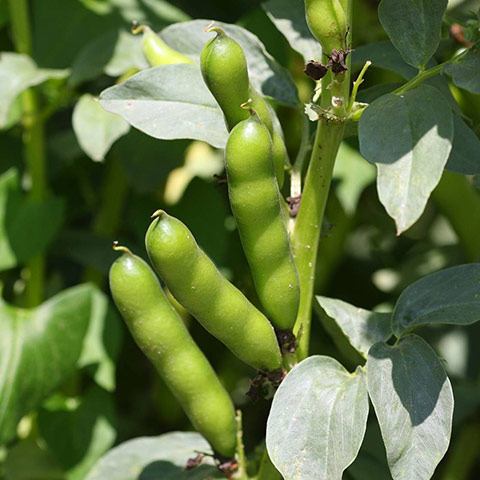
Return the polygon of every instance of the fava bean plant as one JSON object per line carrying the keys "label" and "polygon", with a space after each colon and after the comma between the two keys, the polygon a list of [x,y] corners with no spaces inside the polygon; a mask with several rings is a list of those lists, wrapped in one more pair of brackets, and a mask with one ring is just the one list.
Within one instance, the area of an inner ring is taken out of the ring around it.
{"label": "fava bean plant", "polygon": [[[0,305],[0,479],[137,480],[143,479],[348,480],[468,480],[480,475],[480,191],[480,6],[474,2],[390,0],[270,0],[236,24],[213,18],[194,20],[164,1],[92,2],[73,0],[79,19],[89,10],[83,29],[95,31],[95,23],[119,16],[118,24],[83,46],[70,63],[49,61],[61,44],[42,49],[40,1],[10,0],[3,10],[16,52],[6,51],[0,58],[0,122],[4,131],[21,142],[27,166],[0,175],[0,266],[11,273],[2,276],[5,298]],[[79,149],[98,162],[108,161],[102,190],[67,153],[73,136],[64,132],[47,145],[49,119],[60,121],[73,103],[72,126]],[[68,201],[69,228],[60,229],[65,206],[48,183],[63,167],[68,161],[83,198],[92,198],[94,236],[84,235],[86,214],[64,180],[55,183]],[[283,44],[289,56],[280,63],[268,52]],[[169,416],[181,419],[183,431],[168,431]],[[56,149],[60,162],[49,170],[47,156]],[[128,347],[120,354],[121,314]],[[172,164],[175,145],[180,145],[182,164]],[[76,272],[65,259],[71,257],[86,268]],[[58,253],[54,260],[44,254],[47,246]],[[145,393],[146,371],[153,386]],[[154,162],[145,161],[147,144]],[[44,244],[36,249],[28,239]]]}

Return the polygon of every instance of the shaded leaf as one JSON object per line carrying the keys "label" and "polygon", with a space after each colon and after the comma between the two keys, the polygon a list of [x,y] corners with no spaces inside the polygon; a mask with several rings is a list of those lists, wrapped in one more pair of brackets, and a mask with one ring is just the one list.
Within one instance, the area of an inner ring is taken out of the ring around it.
{"label": "shaded leaf", "polygon": [[450,154],[453,136],[453,124],[452,113],[448,104],[438,90],[429,86],[422,85],[400,95],[388,94],[377,99],[367,108],[360,119],[359,128],[360,151],[367,160],[377,164],[378,171],[377,186],[380,200],[389,214],[396,221],[398,235],[412,226],[422,213],[432,191],[439,181],[444,167]]}
{"label": "shaded leaf", "polygon": [[417,68],[425,66],[437,49],[440,40],[442,20],[447,6],[448,0],[382,0],[379,6],[379,19],[388,34],[392,42],[407,63]]}
{"label": "shaded leaf", "polygon": [[0,84],[2,87],[0,90],[0,127],[4,127],[7,123],[9,119],[9,113],[11,105],[19,94],[28,88],[42,83],[51,78],[65,78],[68,74],[68,70],[62,70],[44,69],[38,68],[34,61],[27,55],[8,52],[0,52]]}
{"label": "shaded leaf", "polygon": [[69,83],[74,86],[86,81],[94,78],[101,73],[105,73],[111,76],[116,77],[121,75],[131,68],[145,69],[149,67],[148,63],[144,57],[141,44],[142,40],[142,36],[136,36],[122,29],[112,29],[95,38],[87,43],[75,59],[72,65],[72,73],[69,79]]}
{"label": "shaded leaf", "polygon": [[312,35],[307,25],[305,17],[305,10],[303,2],[292,2],[289,0],[268,0],[262,4],[263,9],[266,11],[267,15],[277,28],[285,37],[292,48],[303,56],[305,63],[309,60],[313,60],[322,61],[322,49],[319,43]]}
{"label": "shaded leaf", "polygon": [[363,159],[359,152],[350,146],[346,142],[342,142],[338,152],[333,174],[333,178],[340,183],[336,187],[335,191],[343,207],[348,214],[354,214],[360,197],[364,189],[373,182],[376,176],[375,168]]}
{"label": "shaded leaf", "polygon": [[365,376],[360,366],[353,375],[334,359],[323,356],[312,356],[303,361],[290,371],[275,394],[267,424],[266,442],[270,458],[285,480],[301,479],[306,480],[341,480],[343,471],[355,460],[364,436],[368,411],[368,402]]}
{"label": "shaded leaf", "polygon": [[[245,53],[249,72],[249,78],[253,86],[265,96],[271,97],[283,104],[294,107],[299,107],[299,102],[297,89],[289,71],[280,65],[266,50],[259,38],[247,30],[236,25],[217,22],[214,24],[225,30],[227,34],[240,44]],[[205,43],[212,38],[214,34],[205,32],[205,27],[211,22],[207,20],[195,20],[188,22],[184,22],[171,25],[160,32],[160,36],[165,40],[168,45],[195,60],[198,65],[201,51]]]}
{"label": "shaded leaf", "polygon": [[78,142],[86,154],[95,161],[103,161],[112,144],[120,137],[128,133],[130,126],[121,116],[107,112],[100,104],[96,98],[89,94],[83,94],[75,106],[73,113],[72,120],[73,129],[76,135]]}
{"label": "shaded leaf", "polygon": [[328,316],[336,322],[350,342],[350,344],[365,358],[367,358],[368,351],[374,343],[387,341],[393,334],[391,326],[391,314],[387,313],[373,312],[356,307],[340,300],[321,296],[316,296],[317,300]]}
{"label": "shaded leaf", "polygon": [[92,287],[88,285],[81,285],[63,291],[33,310],[22,310],[11,307],[4,302],[0,303],[0,315],[2,320],[0,324],[0,443],[4,443],[14,438],[18,421],[26,414],[39,406],[40,402],[62,384],[73,372],[81,351],[91,312]]}
{"label": "shaded leaf", "polygon": [[224,147],[227,137],[227,132],[222,112],[204,83],[198,67],[190,64],[175,64],[160,66],[140,72],[119,85],[111,87],[103,91],[100,97],[100,103],[107,111],[119,114],[127,120],[131,125],[153,137],[164,139],[174,139],[185,138],[202,140],[216,147]]}
{"label": "shaded leaf", "polygon": [[115,362],[120,351],[123,332],[117,310],[113,307],[108,298],[102,291],[95,289],[92,293],[92,311],[88,329],[85,336],[84,345],[78,363],[79,368],[85,367],[87,371],[94,379],[96,383],[104,389],[111,392],[115,390]]}
{"label": "shaded leaf", "polygon": [[474,47],[465,55],[455,62],[446,64],[443,68],[443,71],[452,77],[453,83],[457,86],[476,94],[480,94],[480,53],[478,47]]}
{"label": "shaded leaf", "polygon": [[65,477],[69,480],[83,480],[88,472],[99,458],[112,446],[116,438],[115,421],[115,408],[112,396],[98,387],[92,386],[77,403],[70,407],[68,399],[64,399],[61,405],[57,398],[55,402],[47,402],[40,411],[38,417],[39,430],[49,449],[55,456],[67,473]]}
{"label": "shaded leaf", "polygon": [[56,198],[51,198],[41,202],[31,200],[20,189],[18,173],[15,169],[11,169],[0,176],[0,271],[8,269],[26,261],[44,250],[54,238],[60,228],[63,218],[63,201]]}
{"label": "shaded leaf", "polygon": [[455,266],[427,276],[407,287],[402,293],[398,300],[393,313],[392,322],[393,328],[396,335],[401,335],[406,331],[414,327],[425,324],[444,324],[467,325],[480,320],[480,263]]}
{"label": "shaded leaf", "polygon": [[394,480],[407,479],[425,480],[430,479],[448,447],[450,439],[454,400],[450,382],[439,359],[429,345],[418,336],[410,335],[401,339],[396,347],[392,347],[383,343],[377,343],[370,350],[367,362],[368,389],[380,426],[387,453],[388,464]]}
{"label": "shaded leaf", "polygon": [[451,153],[445,168],[452,172],[467,175],[471,175],[480,174],[480,141],[475,133],[456,113],[453,117],[454,125],[454,135]]}
{"label": "shaded leaf", "polygon": [[190,471],[185,471],[184,467],[189,459],[196,457],[198,451],[203,452],[211,452],[210,445],[197,433],[172,432],[156,437],[142,437],[127,441],[114,448],[101,458],[88,474],[85,480],[133,480],[144,479],[166,480],[187,479],[206,480],[212,478],[224,478],[213,465],[202,465]]}

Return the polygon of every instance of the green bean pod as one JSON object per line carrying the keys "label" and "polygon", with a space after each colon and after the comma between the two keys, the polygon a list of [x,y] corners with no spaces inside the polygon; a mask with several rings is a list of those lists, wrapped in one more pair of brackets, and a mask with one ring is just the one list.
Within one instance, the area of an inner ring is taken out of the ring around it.
{"label": "green bean pod", "polygon": [[194,63],[191,59],[167,45],[149,26],[141,25],[133,30],[134,35],[135,34],[143,31],[142,46],[142,50],[144,55],[151,67],[162,65],[184,63]]}
{"label": "green bean pod", "polygon": [[252,274],[258,295],[267,315],[278,329],[285,330],[293,327],[298,312],[299,300],[299,280],[290,245],[281,205],[278,186],[275,180],[274,167],[272,159],[272,142],[268,131],[252,108],[250,118],[239,123],[231,132],[226,146],[225,157],[231,208],[237,224],[242,243]]}
{"label": "green bean pod", "polygon": [[305,0],[306,18],[308,26],[311,32],[321,45],[324,53],[330,55],[333,49],[340,50],[344,48],[346,34],[347,32],[347,18],[342,3],[338,0]]}
{"label": "green bean pod", "polygon": [[179,316],[165,295],[156,276],[146,262],[123,247],[115,247],[125,253],[112,264],[109,276],[111,292],[116,305],[124,319],[136,343],[153,364],[186,413],[196,430],[204,436],[218,455],[229,458],[234,457],[236,445],[236,429],[234,409],[230,397],[221,384],[210,364],[190,335]]}
{"label": "green bean pod", "polygon": [[154,267],[164,281],[175,298],[214,336],[222,342],[238,357],[246,363],[259,370],[265,369],[271,371],[281,368],[282,360],[274,330],[264,315],[255,308],[239,290],[221,275],[211,260],[198,246],[192,234],[181,221],[160,210],[154,213],[154,219],[147,232],[145,241],[148,254]]}
{"label": "green bean pod", "polygon": [[229,131],[241,121],[248,118],[248,112],[240,106],[251,98],[251,107],[255,109],[262,122],[266,125],[273,139],[274,145],[274,156],[275,170],[280,188],[284,185],[284,174],[287,152],[281,135],[274,129],[271,112],[265,100],[249,83],[247,63],[245,55],[240,45],[226,34],[221,27],[208,27],[206,32],[216,32],[217,36],[207,42],[201,53],[201,69],[205,83],[217,101],[224,114],[227,127]]}
{"label": "green bean pod", "polygon": [[210,27],[207,32],[216,32],[216,36],[207,42],[201,51],[201,72],[207,86],[217,101],[223,112],[228,130],[232,128],[239,122],[249,117],[248,113],[239,106],[248,100],[250,88],[246,58],[240,45],[226,34],[220,27]]}

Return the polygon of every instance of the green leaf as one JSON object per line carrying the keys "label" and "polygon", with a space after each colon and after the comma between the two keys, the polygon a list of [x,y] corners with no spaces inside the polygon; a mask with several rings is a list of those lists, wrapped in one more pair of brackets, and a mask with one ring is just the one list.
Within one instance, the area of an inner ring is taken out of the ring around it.
{"label": "green leaf", "polygon": [[197,456],[197,452],[208,452],[212,450],[207,442],[197,433],[172,432],[156,437],[142,437],[127,441],[116,447],[103,456],[89,473],[84,480],[136,480],[140,479],[171,480],[189,479],[194,480],[204,480],[216,478],[224,478],[209,461],[196,468],[189,471],[183,470],[188,460]]}
{"label": "green leaf", "polygon": [[[268,53],[260,40],[254,34],[243,28],[235,25],[219,22],[214,23],[220,27],[240,45],[244,51],[247,61],[250,80],[253,86],[265,96],[271,97],[283,104],[296,108],[300,106],[297,88],[288,70],[283,67]],[[208,20],[196,20],[174,24],[159,33],[168,45],[195,60],[199,64],[199,57],[205,43],[212,38],[215,34],[205,32],[205,27],[211,22]]]}
{"label": "green leaf", "polygon": [[393,313],[392,322],[394,331],[397,336],[414,327],[426,324],[444,324],[467,325],[480,320],[480,263],[455,266],[427,276],[407,287],[402,293],[398,300]]}
{"label": "green leaf", "polygon": [[313,60],[322,61],[322,49],[319,43],[312,35],[307,25],[305,18],[305,10],[303,2],[292,2],[289,0],[268,0],[262,4],[263,9],[266,11],[267,15],[277,28],[285,37],[293,49],[302,55],[305,61]]}
{"label": "green leaf", "polygon": [[174,22],[186,20],[190,18],[179,9],[163,0],[48,0],[48,2],[36,1],[32,3],[32,23],[36,26],[33,30],[33,44],[35,48],[34,57],[39,65],[60,68],[71,66],[80,52],[94,39],[104,32],[114,29],[129,30],[133,20],[160,28]]}
{"label": "green leaf", "polygon": [[0,443],[5,443],[14,438],[18,421],[26,414],[39,406],[40,402],[63,383],[73,372],[82,349],[84,339],[91,313],[92,297],[92,288],[88,285],[81,285],[63,291],[33,310],[22,310],[11,307],[4,302],[0,304],[0,404]]}
{"label": "green leaf", "polygon": [[116,438],[115,421],[115,408],[112,396],[98,387],[92,385],[79,402],[70,407],[68,401],[73,399],[65,399],[60,406],[57,398],[55,402],[48,402],[40,411],[38,417],[39,430],[49,449],[55,456],[67,473],[66,478],[70,480],[83,480],[88,472],[96,462],[113,444]]}
{"label": "green leaf", "polygon": [[440,40],[442,20],[447,6],[447,0],[382,0],[379,6],[379,15],[380,21],[393,43],[408,64],[418,68],[425,66],[437,49]]}
{"label": "green leaf", "polygon": [[453,118],[454,124],[454,135],[451,153],[445,168],[452,172],[467,175],[471,175],[480,174],[480,141],[478,137],[475,133],[458,115],[454,114]]}
{"label": "green leaf", "polygon": [[368,411],[368,403],[366,379],[362,369],[358,367],[355,373],[351,374],[336,360],[323,356],[312,356],[303,361],[290,371],[275,394],[267,424],[266,442],[269,455],[273,463],[286,480],[300,479],[305,480],[341,480],[343,471],[355,460],[364,436]]}
{"label": "green leaf", "polygon": [[63,201],[54,197],[41,202],[33,201],[21,192],[19,182],[18,173],[15,169],[11,169],[0,176],[0,271],[9,269],[28,260],[44,250],[54,238],[60,228],[63,218]]}
{"label": "green leaf", "polygon": [[398,51],[394,47],[390,41],[382,41],[367,44],[356,48],[352,53],[352,63],[359,67],[363,66],[367,61],[371,61],[373,66],[395,72],[407,79],[413,78],[417,73],[416,69],[406,63],[402,58]]}
{"label": "green leaf", "polygon": [[422,85],[400,95],[388,94],[377,99],[367,108],[360,119],[359,128],[360,151],[365,158],[372,163],[376,163],[378,169],[377,186],[380,200],[397,225],[397,234],[402,233],[416,222],[422,213],[432,191],[438,183],[451,151],[453,135],[453,120],[451,110],[447,102],[438,90],[429,86]]}
{"label": "green leaf", "polygon": [[174,64],[160,66],[140,72],[119,85],[111,87],[103,91],[100,97],[100,103],[107,111],[119,114],[123,117],[134,127],[153,137],[167,140],[183,138],[202,140],[216,147],[224,147],[227,137],[227,132],[222,112],[204,83],[198,67],[190,64]]}
{"label": "green leaf", "polygon": [[448,63],[443,67],[443,71],[452,77],[453,82],[456,86],[467,90],[476,94],[480,94],[480,53],[478,47],[474,47],[458,60],[453,63]]}
{"label": "green leaf", "polygon": [[4,127],[7,123],[9,119],[9,113],[11,105],[19,94],[28,88],[42,83],[49,79],[54,78],[60,79],[65,78],[68,74],[68,70],[60,70],[42,69],[38,68],[34,61],[27,55],[8,52],[0,52],[0,84],[2,87],[0,90],[0,128]]}
{"label": "green leaf", "polygon": [[69,79],[69,83],[74,86],[94,78],[101,73],[105,73],[113,77],[117,77],[121,75],[131,68],[136,68],[140,70],[150,67],[143,54],[141,45],[142,39],[141,35],[136,36],[122,29],[112,29],[95,38],[86,44],[75,59],[72,66],[72,74]]}
{"label": "green leaf", "polygon": [[354,214],[356,210],[358,202],[362,193],[367,186],[373,182],[376,176],[375,168],[364,160],[358,151],[345,142],[341,143],[334,168],[333,177],[340,184],[336,186],[335,191],[343,207],[348,214]]}
{"label": "green leaf", "polygon": [[100,104],[96,98],[89,94],[83,94],[75,106],[73,113],[72,120],[73,129],[80,145],[86,154],[95,161],[103,161],[107,152],[115,141],[122,136],[128,133],[130,126],[121,116],[107,112]]}
{"label": "green leaf", "polygon": [[387,341],[393,334],[391,326],[391,314],[387,313],[373,312],[356,307],[340,300],[321,296],[317,296],[316,299],[328,316],[336,322],[350,342],[350,344],[365,358],[367,358],[368,351],[374,343]]}
{"label": "green leaf", "polygon": [[8,449],[7,457],[3,465],[5,473],[5,478],[9,480],[65,480],[65,474],[52,454],[46,448],[43,442],[28,437],[27,439],[16,442],[12,447]]}
{"label": "green leaf", "polygon": [[85,367],[87,371],[99,386],[106,390],[111,392],[115,390],[115,362],[120,351],[123,331],[121,327],[121,323],[117,311],[109,301],[108,297],[104,293],[97,289],[92,291],[92,311],[88,329],[86,334],[83,348],[77,366],[81,368]]}
{"label": "green leaf", "polygon": [[367,362],[368,391],[378,419],[387,453],[388,464],[394,480],[406,479],[425,480],[430,479],[437,465],[444,455],[449,445],[454,403],[452,388],[439,359],[431,347],[421,337],[410,335],[401,339],[396,347],[392,347],[383,343],[377,343],[370,349]]}

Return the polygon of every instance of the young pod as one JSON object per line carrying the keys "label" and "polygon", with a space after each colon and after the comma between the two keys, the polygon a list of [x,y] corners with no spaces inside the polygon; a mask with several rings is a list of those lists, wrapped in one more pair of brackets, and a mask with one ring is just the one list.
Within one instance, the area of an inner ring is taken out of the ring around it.
{"label": "young pod", "polygon": [[239,123],[231,132],[225,150],[225,159],[231,208],[236,221],[244,250],[249,263],[258,296],[268,316],[277,328],[283,330],[292,328],[297,315],[299,303],[299,280],[292,254],[281,206],[280,195],[275,177],[272,155],[272,142],[268,130],[251,108],[250,118]]}
{"label": "young pod", "polygon": [[305,0],[306,18],[308,26],[311,32],[321,45],[324,53],[330,55],[334,49],[339,50],[344,49],[345,39],[347,31],[347,18],[342,3],[338,0]]}
{"label": "young pod", "polygon": [[247,63],[244,52],[239,44],[231,38],[219,27],[210,27],[207,32],[216,32],[216,37],[210,40],[204,47],[201,54],[201,69],[205,83],[217,101],[224,114],[227,127],[229,131],[241,121],[248,118],[248,112],[240,106],[251,98],[251,107],[255,109],[262,122],[267,126],[274,142],[274,156],[275,170],[280,187],[284,184],[284,170],[287,152],[282,137],[274,128],[270,110],[265,100],[249,83]]}
{"label": "young pod", "polygon": [[214,336],[222,342],[239,358],[256,369],[273,371],[281,368],[282,360],[274,330],[265,316],[253,306],[239,290],[222,276],[208,256],[199,248],[192,234],[181,221],[160,210],[154,213],[155,217],[146,234],[146,247],[153,266],[162,278],[175,298]]}
{"label": "young pod", "polygon": [[226,123],[229,130],[242,120],[248,118],[248,113],[239,106],[249,99],[249,82],[246,58],[240,45],[226,34],[220,27],[210,27],[207,32],[216,32],[216,36],[207,42],[201,51],[201,70],[203,78],[207,86],[217,101],[224,114]]}
{"label": "young pod", "polygon": [[162,65],[184,63],[194,63],[192,60],[169,46],[149,27],[144,25],[142,25],[133,30],[133,33],[143,32],[142,45],[143,53],[151,67]]}
{"label": "young pod", "polygon": [[229,396],[221,384],[210,364],[196,344],[173,307],[166,297],[155,274],[143,260],[123,247],[116,247],[125,252],[112,265],[109,276],[111,292],[115,303],[126,323],[136,343],[153,364],[160,375],[179,402],[197,431],[205,437],[216,453],[223,457],[234,457],[236,445],[236,430],[234,408]]}

